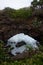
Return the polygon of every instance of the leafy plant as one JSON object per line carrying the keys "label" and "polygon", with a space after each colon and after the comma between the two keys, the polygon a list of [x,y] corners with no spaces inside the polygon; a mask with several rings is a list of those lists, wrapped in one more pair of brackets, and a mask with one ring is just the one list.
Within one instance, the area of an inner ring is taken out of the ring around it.
{"label": "leafy plant", "polygon": [[[15,60],[15,62],[13,58],[13,61],[10,56],[4,51],[7,49],[3,48],[4,43],[0,43],[0,65],[43,65],[43,54],[42,49],[43,51],[43,46],[41,46],[38,52],[39,53],[37,53],[33,55],[29,58],[26,58],[22,60]],[[31,46],[28,47],[27,45],[28,49],[29,47],[30,51],[32,50]]]}

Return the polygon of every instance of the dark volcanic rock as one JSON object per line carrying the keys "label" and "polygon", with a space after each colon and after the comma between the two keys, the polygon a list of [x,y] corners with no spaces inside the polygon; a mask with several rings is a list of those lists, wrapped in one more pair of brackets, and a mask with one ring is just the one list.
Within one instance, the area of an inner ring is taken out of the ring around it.
{"label": "dark volcanic rock", "polygon": [[27,44],[23,41],[19,42],[16,44],[16,47],[19,47],[25,45]]}
{"label": "dark volcanic rock", "polygon": [[[35,15],[31,17],[28,19],[16,18],[18,19],[10,18],[6,13],[8,12],[2,12],[4,11],[0,12],[0,40],[7,41],[9,38],[18,33],[24,33],[29,35],[35,38],[35,39],[39,39],[41,41],[43,38],[43,15],[41,18],[41,14],[39,17],[39,15],[37,16]],[[35,28],[33,24],[32,26],[32,23],[34,20],[35,19],[38,18],[40,19],[38,20],[42,21],[42,23],[39,28],[38,26],[36,29],[36,26]]]}

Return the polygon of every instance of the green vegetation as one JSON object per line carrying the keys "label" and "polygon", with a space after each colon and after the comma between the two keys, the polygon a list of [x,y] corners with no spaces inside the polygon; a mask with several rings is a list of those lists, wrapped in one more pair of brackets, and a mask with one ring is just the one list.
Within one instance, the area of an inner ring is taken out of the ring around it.
{"label": "green vegetation", "polygon": [[43,8],[43,0],[33,0],[31,3],[31,4],[35,9],[38,5],[39,8]]}
{"label": "green vegetation", "polygon": [[9,8],[6,8],[3,10],[4,14],[4,16],[7,16],[11,18],[24,18],[22,19],[26,18],[27,20],[27,18],[32,16],[32,8],[29,8],[25,9],[27,8],[16,10],[12,9],[8,7]]}
{"label": "green vegetation", "polygon": [[[14,19],[15,23],[17,19],[29,19],[29,18],[34,18],[34,19],[32,19],[32,24],[31,25],[33,25],[34,29],[35,27],[37,28],[35,30],[37,30],[39,26],[39,29],[41,29],[40,26],[42,26],[43,23],[43,10],[42,9],[43,9],[43,0],[33,0],[31,4],[31,7],[28,7],[28,8],[23,8],[23,9],[15,10],[8,7],[8,8],[5,8],[4,10],[0,11],[0,22],[3,22],[6,21],[7,22],[11,21],[12,19]],[[28,51],[32,53],[32,56],[30,55],[30,57],[29,58],[26,58],[22,60],[16,60],[15,62],[14,59],[11,58],[11,56],[8,54],[8,50],[10,50],[10,48],[4,48],[4,43],[2,41],[0,42],[0,65],[43,65],[43,46],[40,46],[39,49],[38,53],[36,52],[34,55],[32,51],[32,48],[29,46],[30,51]],[[41,30],[42,32],[40,33],[40,36],[39,35],[40,38],[42,43],[41,44],[43,44],[43,29]],[[0,30],[2,28],[1,23],[0,23]],[[38,31],[39,33],[40,31]],[[35,18],[34,18],[35,15]],[[6,24],[4,25],[5,26]],[[4,29],[4,27],[3,28]],[[29,22],[30,22],[30,21]],[[3,25],[3,24],[2,25]],[[6,29],[6,28],[5,28]],[[2,32],[3,33],[3,32]],[[13,34],[13,33],[12,33]],[[3,35],[2,36],[3,36]]]}
{"label": "green vegetation", "polygon": [[[36,53],[28,58],[26,58],[22,60],[14,60],[13,58],[13,61],[6,51],[7,50],[9,50],[4,48],[4,43],[2,41],[0,44],[0,65],[43,65],[43,46],[40,46],[39,51],[36,51],[39,53]],[[32,51],[31,53],[33,53]]]}
{"label": "green vegetation", "polygon": [[[16,19],[16,18],[28,19],[29,17],[33,16],[34,11],[36,11],[36,9],[40,9],[40,8],[43,9],[43,0],[34,0],[31,2],[31,6],[26,8],[22,8],[22,9],[16,10],[8,7],[1,11],[0,11],[0,17],[2,12],[2,16],[6,16],[7,17],[13,18]],[[38,13],[37,14],[40,14],[39,10],[38,10]],[[42,11],[41,11],[42,14]],[[4,13],[4,14],[3,14]],[[36,13],[35,14],[36,14]]]}

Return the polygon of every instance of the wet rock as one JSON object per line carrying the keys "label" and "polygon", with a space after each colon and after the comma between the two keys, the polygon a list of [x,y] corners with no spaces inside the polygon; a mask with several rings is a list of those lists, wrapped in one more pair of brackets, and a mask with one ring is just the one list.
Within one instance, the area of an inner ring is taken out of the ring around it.
{"label": "wet rock", "polygon": [[16,44],[16,47],[19,47],[25,45],[27,44],[23,41],[19,42]]}

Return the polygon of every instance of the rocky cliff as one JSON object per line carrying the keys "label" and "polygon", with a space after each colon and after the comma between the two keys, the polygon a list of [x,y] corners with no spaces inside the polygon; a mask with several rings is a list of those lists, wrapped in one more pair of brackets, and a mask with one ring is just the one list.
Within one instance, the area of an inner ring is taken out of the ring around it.
{"label": "rocky cliff", "polygon": [[[18,33],[24,33],[29,35],[35,38],[35,39],[39,39],[37,40],[42,41],[43,39],[43,18],[42,20],[43,16],[42,17],[40,16],[37,17],[37,15],[34,15],[27,19],[18,18],[14,19],[16,18],[11,18],[6,15],[5,14],[1,12],[0,15],[0,40],[7,41],[7,39],[14,35]],[[39,18],[38,22],[37,20],[37,18]],[[37,22],[35,22],[36,20]]]}

